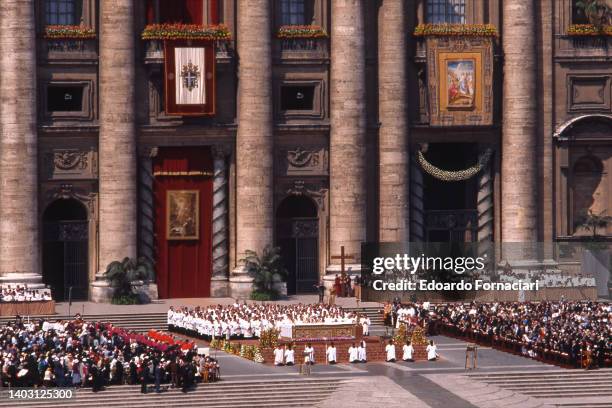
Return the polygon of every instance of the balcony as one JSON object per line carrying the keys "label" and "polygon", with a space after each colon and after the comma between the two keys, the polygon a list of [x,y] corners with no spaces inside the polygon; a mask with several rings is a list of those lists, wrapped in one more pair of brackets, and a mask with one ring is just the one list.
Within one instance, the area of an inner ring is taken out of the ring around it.
{"label": "balcony", "polygon": [[55,61],[96,60],[98,56],[97,47],[97,41],[94,39],[43,39],[39,42],[38,55],[39,60],[48,61]]}
{"label": "balcony", "polygon": [[556,48],[555,57],[562,59],[609,59],[612,55],[612,36],[587,36],[565,35],[556,35]]}
{"label": "balcony", "polygon": [[274,46],[275,55],[282,60],[323,60],[329,58],[328,47],[328,38],[291,38],[289,39],[275,39]]}
{"label": "balcony", "polygon": [[[144,40],[144,46],[145,50],[144,63],[147,65],[164,64],[164,45],[163,40]],[[218,63],[228,63],[231,61],[233,54],[233,49],[231,41],[215,41],[216,61]]]}

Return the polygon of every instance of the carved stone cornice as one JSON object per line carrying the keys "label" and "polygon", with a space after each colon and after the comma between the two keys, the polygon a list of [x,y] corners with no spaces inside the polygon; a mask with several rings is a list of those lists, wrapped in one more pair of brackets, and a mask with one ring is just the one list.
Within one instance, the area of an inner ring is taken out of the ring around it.
{"label": "carved stone cornice", "polygon": [[328,189],[324,181],[311,182],[307,183],[303,180],[294,180],[290,187],[286,191],[286,195],[291,196],[306,196],[312,198],[317,204],[320,210],[325,210],[325,202],[328,191]]}

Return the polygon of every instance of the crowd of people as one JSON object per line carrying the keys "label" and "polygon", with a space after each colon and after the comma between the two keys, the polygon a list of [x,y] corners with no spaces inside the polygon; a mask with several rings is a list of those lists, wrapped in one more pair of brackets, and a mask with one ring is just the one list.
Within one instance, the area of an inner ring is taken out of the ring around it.
{"label": "crowd of people", "polygon": [[78,314],[73,321],[25,321],[19,317],[0,328],[0,380],[3,386],[26,387],[45,385],[49,387],[92,387],[95,392],[106,386],[118,384],[141,384],[141,392],[147,392],[147,384],[154,384],[155,391],[161,392],[161,384],[168,383],[187,392],[198,381],[215,381],[219,376],[219,365],[215,359],[197,354],[196,346],[188,350],[181,350],[178,344],[170,345],[150,340],[137,341],[135,335],[107,323],[83,321]]}
{"label": "crowd of people", "polygon": [[463,337],[470,337],[493,344],[502,341],[510,345],[519,345],[521,354],[534,358],[545,360],[553,358],[563,360],[573,366],[605,366],[612,358],[612,307],[611,303],[595,302],[563,302],[543,302],[533,303],[527,302],[452,304],[440,305],[433,308],[428,317],[430,328],[434,333],[447,334]]}
{"label": "crowd of people", "polygon": [[17,285],[13,287],[8,285],[6,286],[0,286],[0,302],[32,302],[53,300],[49,289],[30,289],[24,286]]}
{"label": "crowd of people", "polygon": [[398,299],[396,299],[391,302],[386,302],[383,306],[383,317],[385,326],[397,328],[403,323],[413,326],[418,324],[422,325],[426,320],[429,314],[430,304],[429,302],[417,302],[403,303]]}
{"label": "crowd of people", "polygon": [[369,334],[370,319],[366,316],[343,310],[340,306],[321,304],[249,304],[236,302],[231,305],[199,306],[192,309],[186,307],[175,309],[170,307],[167,318],[169,330],[179,332],[210,341],[213,338],[240,339],[259,338],[262,332],[272,329],[279,330],[281,337],[291,337],[291,328],[296,325],[321,324],[361,324],[364,336]]}

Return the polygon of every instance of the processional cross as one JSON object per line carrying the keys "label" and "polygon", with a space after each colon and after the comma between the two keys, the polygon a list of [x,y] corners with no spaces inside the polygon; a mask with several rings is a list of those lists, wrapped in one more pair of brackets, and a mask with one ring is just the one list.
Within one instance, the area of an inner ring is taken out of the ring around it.
{"label": "processional cross", "polygon": [[354,260],[355,259],[354,255],[346,255],[345,252],[345,247],[341,245],[341,251],[340,255],[331,256],[331,259],[340,259],[341,263],[341,274],[344,275],[345,273],[345,260],[348,259]]}

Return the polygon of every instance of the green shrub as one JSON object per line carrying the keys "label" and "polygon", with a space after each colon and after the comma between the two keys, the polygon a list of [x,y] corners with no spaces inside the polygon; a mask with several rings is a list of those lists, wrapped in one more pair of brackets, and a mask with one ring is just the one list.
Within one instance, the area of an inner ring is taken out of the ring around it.
{"label": "green shrub", "polygon": [[117,296],[113,297],[111,302],[112,304],[121,305],[129,305],[140,304],[139,297],[137,294],[127,294],[129,295],[125,295]]}
{"label": "green shrub", "polygon": [[279,299],[279,294],[275,291],[258,291],[254,290],[256,291],[251,292],[250,298],[251,300],[260,301],[268,301],[275,300]]}

